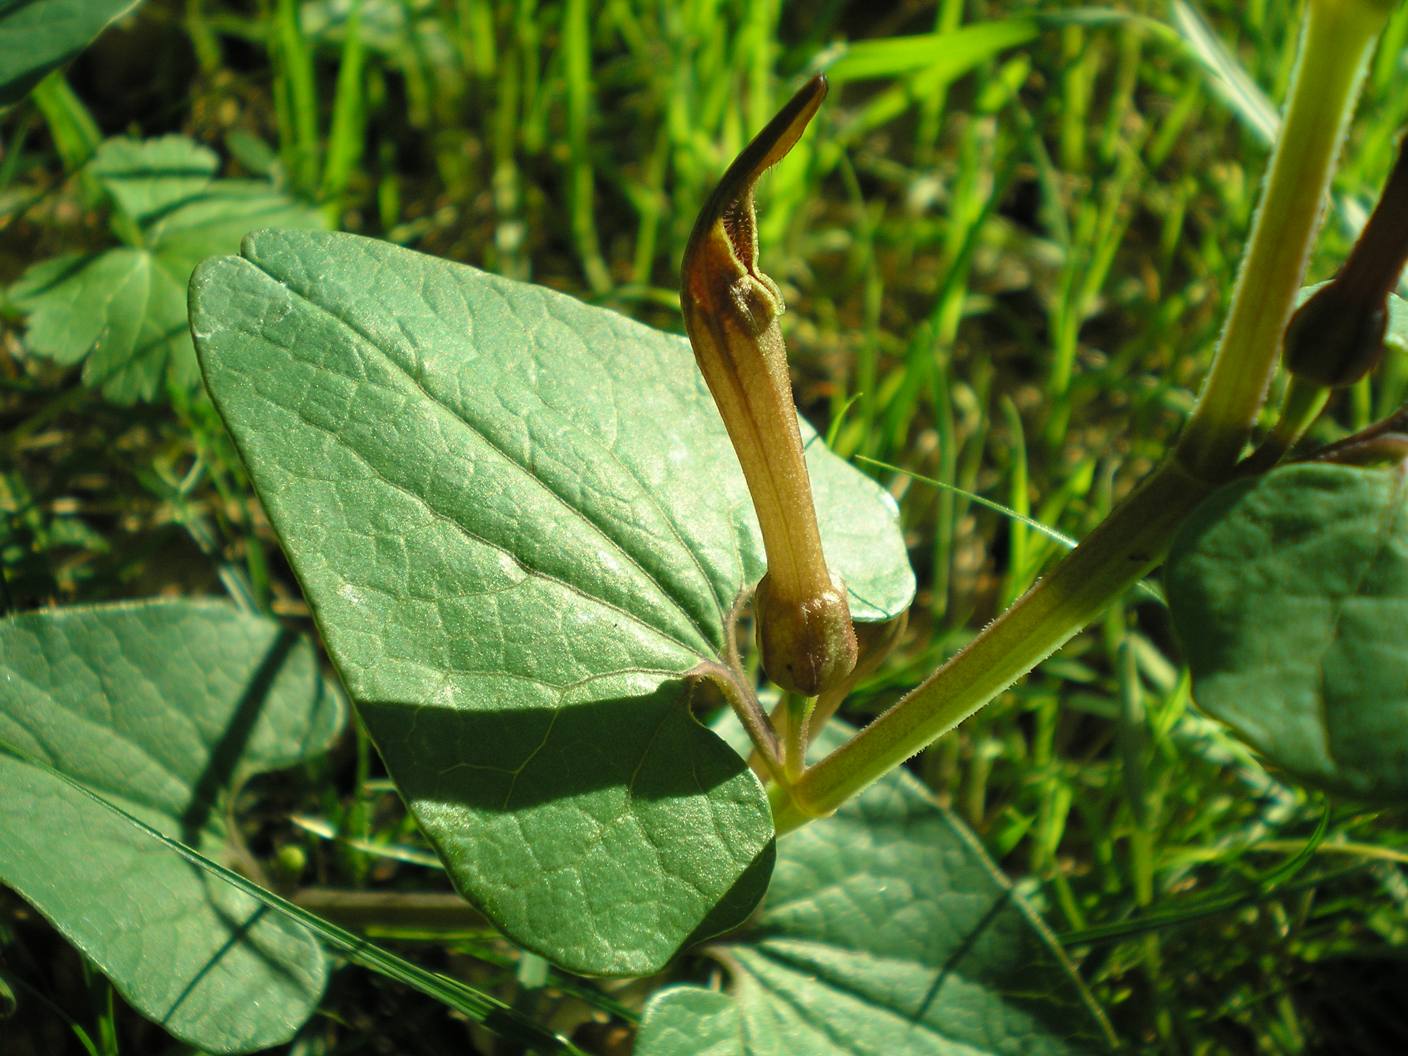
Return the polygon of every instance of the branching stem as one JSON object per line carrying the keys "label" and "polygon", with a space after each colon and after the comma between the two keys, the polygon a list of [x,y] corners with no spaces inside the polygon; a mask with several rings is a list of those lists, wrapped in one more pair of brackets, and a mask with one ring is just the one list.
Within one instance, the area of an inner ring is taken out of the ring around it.
{"label": "branching stem", "polygon": [[1332,172],[1374,39],[1387,17],[1388,6],[1375,0],[1310,0],[1290,101],[1224,331],[1198,403],[1171,457],[1144,480],[1084,542],[958,654],[843,746],[804,773],[790,790],[772,798],[778,832],[785,832],[828,813],[972,714],[1051,654],[1160,562],[1178,526],[1204,497],[1235,474],[1276,368],[1282,337],[1319,226]]}

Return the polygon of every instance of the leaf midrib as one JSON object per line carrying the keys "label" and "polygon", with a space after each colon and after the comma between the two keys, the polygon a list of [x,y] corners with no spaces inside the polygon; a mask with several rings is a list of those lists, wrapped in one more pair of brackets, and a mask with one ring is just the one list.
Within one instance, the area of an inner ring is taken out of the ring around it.
{"label": "leaf midrib", "polygon": [[[660,500],[651,486],[639,476],[637,470],[623,459],[611,446],[598,443],[599,451],[638,486],[643,497],[657,512],[682,550],[688,555],[703,584],[718,619],[718,626],[722,629],[728,622],[726,607],[734,600],[721,597],[716,583],[705,568],[699,554],[684,536],[676,519]],[[517,304],[500,289],[495,276],[489,275],[484,288],[498,297],[507,311],[519,318],[525,332],[537,347],[538,341],[532,329],[519,316]],[[532,288],[539,294],[542,310],[582,341],[571,321],[558,315],[548,292]],[[675,602],[676,606],[701,636],[708,641],[716,657],[723,647],[723,641],[713,642],[697,620]],[[735,544],[734,555],[738,572],[736,581],[740,589],[746,578],[746,571],[741,551]],[[653,575],[650,580],[663,592],[663,587]],[[737,512],[737,507],[730,510],[730,518]]]}
{"label": "leaf midrib", "polygon": [[[760,958],[771,962],[777,968],[848,998],[891,1021],[932,1039],[941,1047],[977,1053],[982,1051],[977,1045],[944,1033],[927,1020],[906,1014],[891,1006],[877,1002],[874,995],[849,984],[843,974],[819,974],[815,965],[795,962],[777,949],[757,947],[751,951]],[[814,1015],[797,1001],[791,989],[781,989],[750,969],[745,958],[737,961],[762,991],[781,1001],[796,1013],[815,1026],[822,1026],[823,1032],[842,1049],[841,1039],[849,1043],[850,1037],[836,1034],[829,1019],[823,1018],[819,1023]],[[863,960],[871,959],[873,954],[846,948],[845,953]],[[832,949],[823,941],[793,940],[805,945],[817,945],[828,951]],[[926,969],[910,959],[897,962],[921,970]],[[930,975],[939,973],[931,965],[927,970]],[[961,973],[955,973],[961,978],[977,984]]]}
{"label": "leaf midrib", "polygon": [[[418,503],[433,518],[462,533],[464,537],[507,557],[527,576],[553,584],[589,602],[621,615],[654,634],[662,640],[679,647],[694,657],[700,656],[696,648],[644,619],[640,615],[587,591],[578,585],[525,563],[520,556],[499,543],[472,530],[455,517],[438,509],[423,496],[387,476],[366,458],[360,450],[346,443],[335,430],[310,419],[301,411],[278,402],[254,388],[254,396],[296,417],[306,426],[332,438],[357,459],[377,480]],[[503,673],[485,669],[463,672],[469,674],[499,675]],[[598,673],[603,676],[618,674],[617,669]]]}
{"label": "leaf midrib", "polygon": [[[342,447],[355,455],[378,479],[418,502],[433,516],[452,525],[472,539],[512,558],[528,574],[559,584],[586,599],[629,617],[632,621],[702,659],[717,659],[717,652],[697,620],[625,546],[585,512],[570,503],[529,468],[511,456],[464,415],[428,391],[422,382],[381,348],[379,344],[357,324],[332,310],[253,260],[243,256],[243,260],[290,295],[339,325],[375,354],[428,402],[460,424],[576,519],[607,543],[656,590],[658,597],[680,614],[693,630],[699,641],[689,644],[644,617],[561,578],[527,564],[521,555],[473,531],[458,519],[435,508],[426,497],[387,477],[358,450],[332,429],[312,421],[296,409],[265,396],[282,409],[297,415],[302,422],[330,436]],[[717,601],[707,576],[710,597]],[[328,367],[303,360],[309,367]]]}

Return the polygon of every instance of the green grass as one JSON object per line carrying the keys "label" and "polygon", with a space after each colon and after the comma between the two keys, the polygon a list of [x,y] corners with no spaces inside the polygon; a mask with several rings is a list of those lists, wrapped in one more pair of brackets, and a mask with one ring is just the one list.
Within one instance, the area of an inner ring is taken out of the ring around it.
{"label": "green grass", "polygon": [[[815,129],[759,189],[763,265],[783,286],[801,411],[900,499],[921,591],[904,646],[856,696],[853,718],[886,706],[1032,583],[1062,546],[965,493],[986,497],[1078,539],[1157,459],[1192,403],[1226,304],[1268,149],[1265,120],[1288,81],[1296,5],[1208,0],[1206,36],[1180,7],[1180,31],[1047,3],[1031,43],[995,44],[990,30],[944,43],[845,49],[1015,17],[1010,4],[946,0],[877,14],[864,5],[584,0],[351,0],[342,4],[151,2],[0,121],[0,285],[43,256],[103,243],[104,220],[79,169],[102,135],[184,132],[218,149],[233,175],[271,169],[285,186],[317,200],[332,224],[558,288],[677,331],[676,271],[695,212],[726,162],[806,72],[834,58],[844,66]],[[1381,1052],[1405,978],[1408,814],[1331,804],[1266,772],[1226,730],[1197,714],[1160,606],[1134,592],[1099,623],[913,764],[1044,910],[1132,1049],[1172,1053]],[[203,398],[132,411],[105,405],[70,373],[27,358],[15,313],[0,338],[0,537],[6,609],[162,593],[223,593],[296,620],[308,616],[227,436]],[[444,890],[444,879],[400,852],[419,843],[360,729],[328,760],[244,793],[249,846],[290,889],[329,885],[389,893]],[[411,953],[598,1049],[640,1004],[644,985],[546,979],[483,926],[405,929],[392,896],[380,927]],[[14,980],[20,1035],[77,1052],[144,1051],[153,1035],[11,898],[0,894],[0,981]],[[1387,171],[1408,107],[1402,87],[1408,8],[1398,9],[1369,76],[1312,280],[1330,276]],[[398,1052],[434,1039],[467,1051],[513,1051],[377,979],[340,978],[302,1052],[359,1053],[372,1029]],[[1393,363],[1333,402],[1314,434],[1325,439],[1384,414],[1408,394],[1408,364]],[[1129,10],[1170,24],[1175,7],[1144,3]],[[321,828],[291,825],[288,810],[318,818]],[[1210,69],[1238,74],[1218,91]]]}

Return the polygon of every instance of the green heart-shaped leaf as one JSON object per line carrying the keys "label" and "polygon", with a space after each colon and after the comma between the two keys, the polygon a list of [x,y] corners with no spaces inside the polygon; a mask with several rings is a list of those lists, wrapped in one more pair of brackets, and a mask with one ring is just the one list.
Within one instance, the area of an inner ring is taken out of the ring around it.
{"label": "green heart-shaped leaf", "polygon": [[[354,236],[264,231],[246,240],[242,257],[206,262],[192,279],[191,321],[208,387],[236,441],[316,615],[329,650],[401,790],[462,891],[519,942],[578,972],[642,974],[658,969],[685,942],[738,924],[761,896],[773,861],[771,816],[760,785],[736,754],[690,716],[690,670],[725,654],[727,619],[736,597],[763,574],[761,540],[735,456],[685,341],[553,293]],[[908,606],[914,586],[889,496],[814,442],[808,452],[829,560],[852,588],[852,611],[861,619],[888,618]]]}
{"label": "green heart-shaped leaf", "polygon": [[154,827],[218,857],[227,845],[224,796],[233,785],[256,772],[290,765],[324,750],[345,719],[345,709],[336,690],[320,678],[314,649],[270,620],[240,614],[223,603],[174,602],[118,605],[23,615],[0,622],[0,741],[9,751],[0,751],[0,881],[14,888],[104,972],[132,1005],[175,1035],[210,1052],[243,1052],[286,1042],[310,1015],[326,984],[326,964],[316,940],[300,926],[268,913],[254,900],[202,874],[175,855],[161,852],[136,828],[25,758],[37,759],[103,794]]}
{"label": "green heart-shaped leaf", "polygon": [[[780,843],[775,878],[762,910],[743,932],[717,951],[730,973],[729,994],[689,986],[662,990],[649,1002],[634,1052],[639,1056],[790,1056],[948,1056],[962,1052],[1024,1056],[1109,1050],[1109,1027],[1048,932],[987,857],[972,834],[907,772],[889,774],[829,818],[788,835]],[[824,742],[834,745],[839,739],[830,727]]]}
{"label": "green heart-shaped leaf", "polygon": [[1408,799],[1408,643],[1402,618],[1408,603],[1408,496],[1402,467],[1372,469],[1326,464],[1292,465],[1221,489],[1202,504],[1180,530],[1165,568],[1170,610],[1192,672],[1195,698],[1203,709],[1230,725],[1268,759],[1306,780],[1356,796],[1398,800]]}

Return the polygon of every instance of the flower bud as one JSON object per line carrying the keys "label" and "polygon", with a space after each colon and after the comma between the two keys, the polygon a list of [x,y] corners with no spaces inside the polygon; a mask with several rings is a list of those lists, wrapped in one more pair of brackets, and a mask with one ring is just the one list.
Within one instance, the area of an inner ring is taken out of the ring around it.
{"label": "flower bud", "polygon": [[1351,386],[1376,367],[1381,358],[1387,323],[1387,301],[1408,262],[1408,138],[1401,143],[1399,155],[1379,200],[1342,270],[1334,279],[1317,290],[1292,316],[1284,337],[1284,363],[1288,372],[1300,379],[1330,388]]}
{"label": "flower bud", "polygon": [[1354,291],[1333,280],[1315,292],[1293,315],[1287,327],[1284,340],[1284,363],[1288,372],[1297,378],[1330,388],[1346,387],[1355,383],[1376,367],[1383,355],[1387,321],[1386,297],[1376,301],[1355,296]]}

